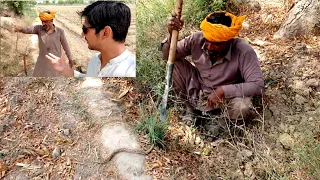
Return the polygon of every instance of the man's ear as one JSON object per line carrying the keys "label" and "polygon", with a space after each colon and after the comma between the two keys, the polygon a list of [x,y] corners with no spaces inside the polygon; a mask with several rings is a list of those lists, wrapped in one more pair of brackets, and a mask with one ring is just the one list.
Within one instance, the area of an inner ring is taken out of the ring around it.
{"label": "man's ear", "polygon": [[104,31],[103,34],[104,32],[103,37],[104,37],[108,38],[112,36],[113,32],[112,34],[112,30],[110,26],[105,26],[103,30]]}

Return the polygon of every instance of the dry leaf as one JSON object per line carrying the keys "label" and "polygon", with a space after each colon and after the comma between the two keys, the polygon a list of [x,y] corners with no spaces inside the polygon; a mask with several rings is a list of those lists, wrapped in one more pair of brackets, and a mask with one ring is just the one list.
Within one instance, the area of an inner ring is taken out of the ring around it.
{"label": "dry leaf", "polygon": [[204,156],[206,156],[211,152],[212,148],[208,146],[205,146],[202,151],[201,155]]}
{"label": "dry leaf", "polygon": [[72,144],[74,142],[72,140],[60,137],[58,134],[56,137],[55,135],[55,141],[58,143],[68,143]]}
{"label": "dry leaf", "polygon": [[0,172],[4,172],[8,170],[10,168],[8,166],[1,161],[0,162]]}
{"label": "dry leaf", "polygon": [[129,91],[133,90],[133,87],[126,89],[118,96],[118,99],[120,99],[126,95]]}

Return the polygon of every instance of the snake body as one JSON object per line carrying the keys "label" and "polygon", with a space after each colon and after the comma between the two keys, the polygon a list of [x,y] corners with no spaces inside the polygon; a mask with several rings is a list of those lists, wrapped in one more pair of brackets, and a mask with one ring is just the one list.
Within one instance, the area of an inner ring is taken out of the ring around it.
{"label": "snake body", "polygon": [[154,146],[154,144],[152,144],[152,146],[146,151],[134,149],[122,148],[116,150],[111,153],[106,159],[101,162],[98,163],[100,164],[104,164],[110,162],[115,155],[122,152],[131,153],[143,155],[147,155],[153,150]]}

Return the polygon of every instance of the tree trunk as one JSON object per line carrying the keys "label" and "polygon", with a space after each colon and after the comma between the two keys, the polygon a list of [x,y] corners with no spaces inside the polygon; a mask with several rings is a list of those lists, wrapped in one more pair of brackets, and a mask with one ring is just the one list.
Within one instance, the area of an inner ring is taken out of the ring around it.
{"label": "tree trunk", "polygon": [[293,7],[289,12],[287,17],[283,23],[280,27],[280,29],[275,33],[274,38],[288,38],[293,37],[310,34],[312,33],[317,34],[319,30],[320,24],[320,4],[319,0],[298,0]]}

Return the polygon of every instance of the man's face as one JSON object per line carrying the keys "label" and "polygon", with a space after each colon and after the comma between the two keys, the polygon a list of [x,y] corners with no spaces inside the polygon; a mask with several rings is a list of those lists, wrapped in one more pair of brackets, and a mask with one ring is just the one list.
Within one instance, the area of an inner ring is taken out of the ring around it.
{"label": "man's face", "polygon": [[50,21],[42,21],[42,28],[46,31],[48,31],[51,27],[53,23],[53,20],[48,20]]}
{"label": "man's face", "polygon": [[97,36],[95,32],[96,32],[95,28],[90,26],[87,21],[86,19],[83,24],[82,31],[83,29],[82,34],[83,37],[84,35],[86,42],[87,40],[88,48],[91,50],[99,50],[97,49],[98,45],[97,42],[98,38],[98,34]]}
{"label": "man's face", "polygon": [[230,45],[230,42],[229,41],[223,42],[211,42],[207,40],[205,40],[205,47],[208,51],[209,54],[211,58],[221,57],[225,55],[229,49]]}

